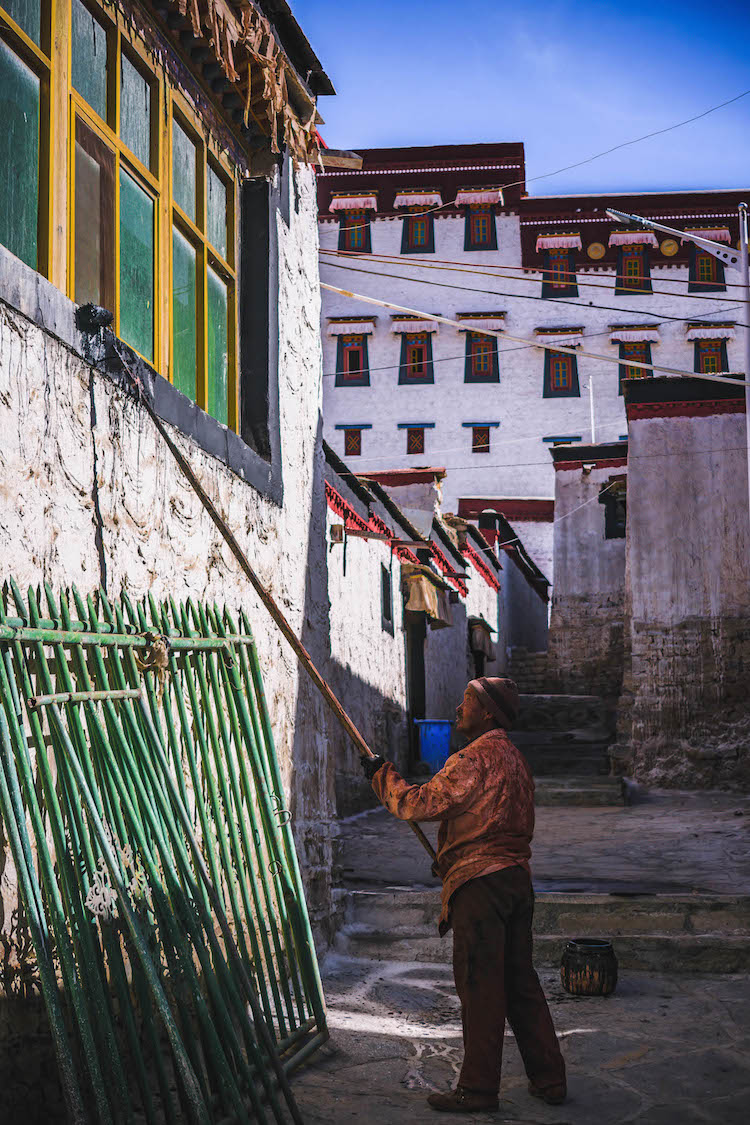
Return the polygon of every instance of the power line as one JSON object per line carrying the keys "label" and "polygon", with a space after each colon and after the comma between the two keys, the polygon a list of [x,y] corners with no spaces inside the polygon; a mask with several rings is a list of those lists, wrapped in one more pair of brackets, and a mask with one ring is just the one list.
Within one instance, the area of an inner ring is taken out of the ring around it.
{"label": "power line", "polygon": [[[345,265],[339,262],[325,263],[329,267],[381,278],[387,278],[419,284],[485,295],[506,297],[518,300],[543,301],[549,309],[549,299],[538,295],[514,293],[463,286],[437,281],[427,281],[417,278],[370,270],[366,270],[361,267]],[[646,315],[643,310],[590,303],[586,305],[564,298],[558,297],[554,299],[555,306],[568,305],[583,311],[591,308],[603,311],[611,311],[641,316]],[[684,318],[664,313],[649,313],[660,320],[684,321]],[[748,327],[743,322],[734,322],[741,327]],[[420,314],[429,319],[431,314]],[[473,329],[478,332],[487,330]],[[457,325],[465,329],[466,325]],[[360,297],[363,301],[368,298]]]}
{"label": "power line", "polygon": [[[540,268],[487,263],[487,268],[482,269],[479,264],[440,259],[423,261],[401,255],[390,255],[383,253],[363,253],[320,247],[318,253],[363,261],[410,266],[416,269],[429,269],[480,276],[503,277],[515,281],[526,281],[511,274],[496,272],[502,269],[526,273],[535,273],[559,275],[554,270]],[[595,281],[581,280],[574,270],[565,274],[567,285],[603,288],[611,291],[612,286]],[[703,294],[697,292],[680,294],[665,293],[661,295],[674,296],[680,299],[709,299],[730,303],[734,298],[715,297],[708,291]],[[669,284],[685,285],[684,279],[658,277],[649,279]],[[652,290],[628,289],[635,295],[660,295]],[[598,276],[620,278],[625,276],[608,270]],[[724,288],[730,287],[744,289],[742,283],[724,283]],[[528,278],[528,284],[536,283],[536,279]],[[557,301],[557,297],[552,296],[544,299]],[[586,262],[579,269],[587,268]],[[693,284],[704,284],[700,282],[689,282]]]}
{"label": "power line", "polygon": [[[585,165],[621,149],[683,127],[738,101],[750,94],[750,88],[720,104],[713,106],[697,115],[674,124],[619,144],[582,160],[550,172],[538,175],[502,185],[502,190],[517,186],[523,186],[541,179],[548,178]],[[455,204],[455,199],[421,212],[412,212],[412,217],[419,217],[433,213]],[[366,230],[368,223],[360,226],[349,226],[347,230]]]}

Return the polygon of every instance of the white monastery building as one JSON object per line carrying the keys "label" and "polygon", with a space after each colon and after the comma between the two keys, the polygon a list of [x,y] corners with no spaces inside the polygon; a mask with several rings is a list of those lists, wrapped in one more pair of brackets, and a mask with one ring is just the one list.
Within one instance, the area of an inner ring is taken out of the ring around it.
{"label": "white monastery building", "polygon": [[[444,468],[443,509],[469,519],[493,507],[514,524],[537,565],[551,579],[554,472],[549,448],[559,443],[617,442],[628,435],[621,380],[650,373],[628,364],[641,361],[685,372],[738,372],[742,367],[741,340],[735,340],[735,320],[742,320],[735,275],[690,242],[620,226],[605,214],[609,206],[735,246],[739,238],[737,207],[743,191],[718,191],[528,197],[525,191],[524,147],[519,143],[361,150],[361,167],[326,167],[318,176],[322,281],[347,291],[455,321],[449,326],[323,289],[324,434],[329,443],[355,470],[370,474],[430,466]],[[479,334],[479,329],[507,331],[514,341]]]}

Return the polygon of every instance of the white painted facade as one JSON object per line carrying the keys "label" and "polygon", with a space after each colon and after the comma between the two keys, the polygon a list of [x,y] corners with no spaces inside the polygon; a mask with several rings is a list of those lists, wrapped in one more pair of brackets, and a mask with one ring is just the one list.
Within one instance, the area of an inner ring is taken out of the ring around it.
{"label": "white painted facade", "polygon": [[[611,324],[659,324],[658,339],[652,346],[652,363],[687,372],[694,370],[694,347],[687,337],[687,320],[741,320],[730,289],[725,293],[688,295],[688,266],[659,265],[660,253],[651,253],[652,295],[615,294],[613,270],[596,271],[583,253],[578,254],[579,297],[541,299],[540,276],[520,271],[522,221],[540,230],[539,223],[509,210],[497,214],[497,250],[464,251],[464,217],[436,212],[434,219],[434,254],[401,254],[402,218],[390,214],[371,218],[371,256],[340,258],[322,254],[321,280],[347,290],[454,319],[462,312],[505,311],[502,328],[529,344],[499,341],[499,383],[471,384],[464,381],[465,333],[443,324],[432,337],[434,385],[399,385],[400,336],[393,332],[392,311],[323,290],[324,434],[335,450],[343,456],[343,426],[365,425],[358,467],[372,471],[427,465],[447,468],[442,494],[444,512],[457,511],[459,498],[554,498],[554,476],[547,438],[560,437],[616,442],[627,430],[617,363],[578,356],[579,397],[543,398],[544,349],[533,344],[535,329],[576,326],[583,328],[583,349],[617,361],[619,344],[611,341]],[[368,339],[370,387],[335,386],[336,337],[329,334],[330,317],[378,317]],[[545,574],[551,579],[553,526],[550,522],[520,525],[522,539]],[[404,423],[426,424],[424,455],[407,455]],[[492,423],[489,453],[472,453],[471,423]],[[338,246],[338,220],[323,213],[320,218],[320,239],[323,250]],[[727,348],[730,371],[742,370],[741,340],[730,339]],[[591,425],[590,390],[593,395],[595,435]],[[394,256],[387,263],[373,260],[377,254]],[[675,193],[684,207],[688,193]],[[515,267],[500,277],[499,266]],[[346,181],[335,181],[336,190],[347,187]],[[581,196],[581,210],[590,206]],[[585,218],[580,225],[585,243]],[[558,226],[569,229],[569,219]]]}

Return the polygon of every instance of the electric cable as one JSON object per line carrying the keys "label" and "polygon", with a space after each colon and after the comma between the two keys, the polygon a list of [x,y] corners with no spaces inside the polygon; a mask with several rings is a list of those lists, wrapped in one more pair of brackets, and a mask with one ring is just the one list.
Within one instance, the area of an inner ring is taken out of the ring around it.
{"label": "electric cable", "polygon": [[[424,281],[418,278],[364,269],[360,267],[345,265],[339,262],[321,263],[331,268],[354,272],[379,278],[387,278],[422,285],[428,285],[484,295],[506,297],[518,300],[543,301],[549,309],[549,298],[538,295],[514,293],[456,285],[447,282],[433,281]],[[577,301],[558,297],[554,299],[555,307],[559,305],[569,305],[584,311],[591,308],[603,311],[611,311],[643,316],[643,310],[589,303],[584,305]],[[648,314],[662,320],[683,321],[684,318],[661,312]],[[734,322],[735,326],[748,327],[744,322]],[[427,319],[437,319],[429,314],[421,314]],[[477,332],[487,332],[487,329],[472,329]],[[465,329],[466,325],[458,325]]]}
{"label": "electric cable", "polygon": [[[582,160],[550,172],[530,177],[502,185],[501,191],[517,186],[525,187],[529,183],[542,179],[550,178],[566,171],[572,170],[585,165],[621,149],[678,129],[703,118],[742,99],[750,94],[750,88],[730,99],[712,107],[688,119],[624,142]],[[456,204],[454,199],[421,212],[411,213],[414,218],[430,214]],[[352,226],[348,230],[366,229],[367,223],[358,227]]]}

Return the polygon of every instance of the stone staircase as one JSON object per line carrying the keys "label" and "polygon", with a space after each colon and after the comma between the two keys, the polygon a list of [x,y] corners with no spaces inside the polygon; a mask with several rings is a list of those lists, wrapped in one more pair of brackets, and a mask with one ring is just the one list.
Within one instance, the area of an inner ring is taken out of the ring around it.
{"label": "stone staircase", "polygon": [[[612,939],[621,969],[683,973],[738,973],[750,970],[750,897],[714,894],[659,895],[538,892],[535,913],[535,965],[557,968],[567,939],[574,937],[596,937]],[[436,931],[440,908],[436,891],[390,888],[379,890],[343,890],[345,923],[336,940],[337,952],[372,961],[401,961],[450,963],[452,951],[450,935],[441,940]]]}

